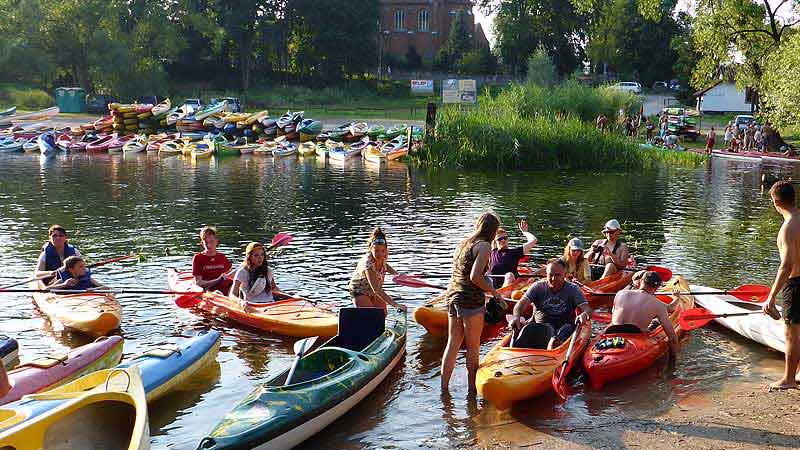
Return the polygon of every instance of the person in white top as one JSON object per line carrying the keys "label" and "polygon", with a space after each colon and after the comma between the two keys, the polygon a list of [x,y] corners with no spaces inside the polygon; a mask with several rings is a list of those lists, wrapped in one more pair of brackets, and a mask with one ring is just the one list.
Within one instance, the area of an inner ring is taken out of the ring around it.
{"label": "person in white top", "polygon": [[272,269],[268,266],[265,247],[259,242],[251,242],[245,249],[245,260],[240,267],[236,270],[229,295],[240,300],[245,308],[248,304],[262,304],[274,302],[272,291],[277,289]]}

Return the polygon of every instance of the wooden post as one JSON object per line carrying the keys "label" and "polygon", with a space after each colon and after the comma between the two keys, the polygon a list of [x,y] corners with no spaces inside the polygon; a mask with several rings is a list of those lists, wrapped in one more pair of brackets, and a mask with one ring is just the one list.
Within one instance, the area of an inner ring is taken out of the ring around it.
{"label": "wooden post", "polygon": [[407,132],[407,136],[408,154],[411,154],[412,148],[413,126],[412,124],[410,127],[409,125]]}
{"label": "wooden post", "polygon": [[432,133],[435,128],[436,120],[436,104],[430,101],[427,105],[427,112],[426,116],[424,137],[426,142],[430,139]]}

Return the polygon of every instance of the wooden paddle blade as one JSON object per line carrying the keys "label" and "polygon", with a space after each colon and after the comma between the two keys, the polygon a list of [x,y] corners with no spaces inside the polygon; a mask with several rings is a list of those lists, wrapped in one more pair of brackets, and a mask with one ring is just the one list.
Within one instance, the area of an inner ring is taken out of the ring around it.
{"label": "wooden paddle blade", "polygon": [[771,287],[764,285],[753,285],[750,284],[746,285],[741,285],[730,291],[728,293],[740,300],[753,303],[760,303],[764,302],[769,294]]}
{"label": "wooden paddle blade", "polygon": [[425,282],[417,278],[411,276],[409,275],[401,274],[393,277],[392,279],[394,283],[403,286],[415,288],[430,288],[442,290],[446,290],[446,288],[442,286],[434,285]]}
{"label": "wooden paddle blade", "polygon": [[644,269],[650,271],[656,272],[664,283],[665,283],[672,279],[674,273],[669,269],[664,267],[658,266],[649,266]]}

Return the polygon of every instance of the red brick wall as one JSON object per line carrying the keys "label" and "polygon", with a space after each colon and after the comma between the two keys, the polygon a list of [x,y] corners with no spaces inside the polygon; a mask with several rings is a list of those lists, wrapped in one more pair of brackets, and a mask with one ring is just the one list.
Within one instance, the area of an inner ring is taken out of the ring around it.
{"label": "red brick wall", "polygon": [[[474,21],[472,14],[473,1],[467,0],[381,0],[380,11],[380,38],[379,48],[383,49],[385,54],[392,54],[400,58],[404,57],[411,45],[415,46],[417,52],[425,60],[430,60],[436,53],[447,38],[452,21],[456,16],[450,12],[463,9],[468,11],[470,15],[472,32],[476,45],[488,45],[481,29]],[[422,9],[428,11],[428,31],[419,29],[419,13]],[[404,14],[403,28],[397,28],[395,22],[397,10],[402,10]]]}

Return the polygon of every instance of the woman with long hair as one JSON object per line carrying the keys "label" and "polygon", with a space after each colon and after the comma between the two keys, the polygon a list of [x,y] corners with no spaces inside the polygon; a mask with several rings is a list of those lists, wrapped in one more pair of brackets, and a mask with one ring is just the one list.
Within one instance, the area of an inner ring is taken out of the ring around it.
{"label": "woman with long hair", "polygon": [[265,248],[262,243],[252,242],[245,248],[245,260],[235,273],[229,295],[239,299],[245,307],[249,304],[264,304],[274,301],[272,291],[277,289],[272,269],[268,265]]}
{"label": "woman with long hair", "polygon": [[358,262],[355,270],[352,275],[348,286],[351,298],[356,307],[370,307],[381,308],[386,312],[386,305],[391,305],[405,312],[407,308],[393,299],[383,290],[384,279],[387,272],[393,275],[398,275],[397,271],[390,266],[387,261],[389,252],[386,236],[380,227],[376,227],[371,234],[367,243],[368,251]]}
{"label": "woman with long hair", "polygon": [[509,236],[504,228],[498,228],[497,233],[492,242],[492,250],[490,256],[489,269],[489,273],[494,276],[491,280],[495,288],[500,288],[512,283],[519,275],[518,270],[519,262],[530,253],[537,243],[537,238],[532,234],[528,232],[528,225],[526,220],[521,220],[518,225],[519,229],[527,239],[526,243],[520,246],[511,248],[509,245]]}
{"label": "woman with long hair", "polygon": [[476,220],[474,232],[459,244],[453,255],[453,273],[445,295],[448,300],[448,341],[443,355],[441,369],[442,374],[441,387],[443,392],[449,391],[449,383],[462,342],[466,341],[466,362],[468,378],[468,389],[470,394],[476,394],[475,377],[479,362],[480,338],[483,329],[485,307],[487,299],[486,293],[499,298],[498,293],[485,276],[488,267],[491,250],[491,243],[494,239],[500,224],[499,219],[493,213],[484,213]]}
{"label": "woman with long hair", "polygon": [[584,284],[592,282],[590,266],[585,257],[585,249],[582,241],[577,238],[573,238],[565,246],[562,258],[566,263],[566,275],[569,279],[578,281],[580,283]]}

